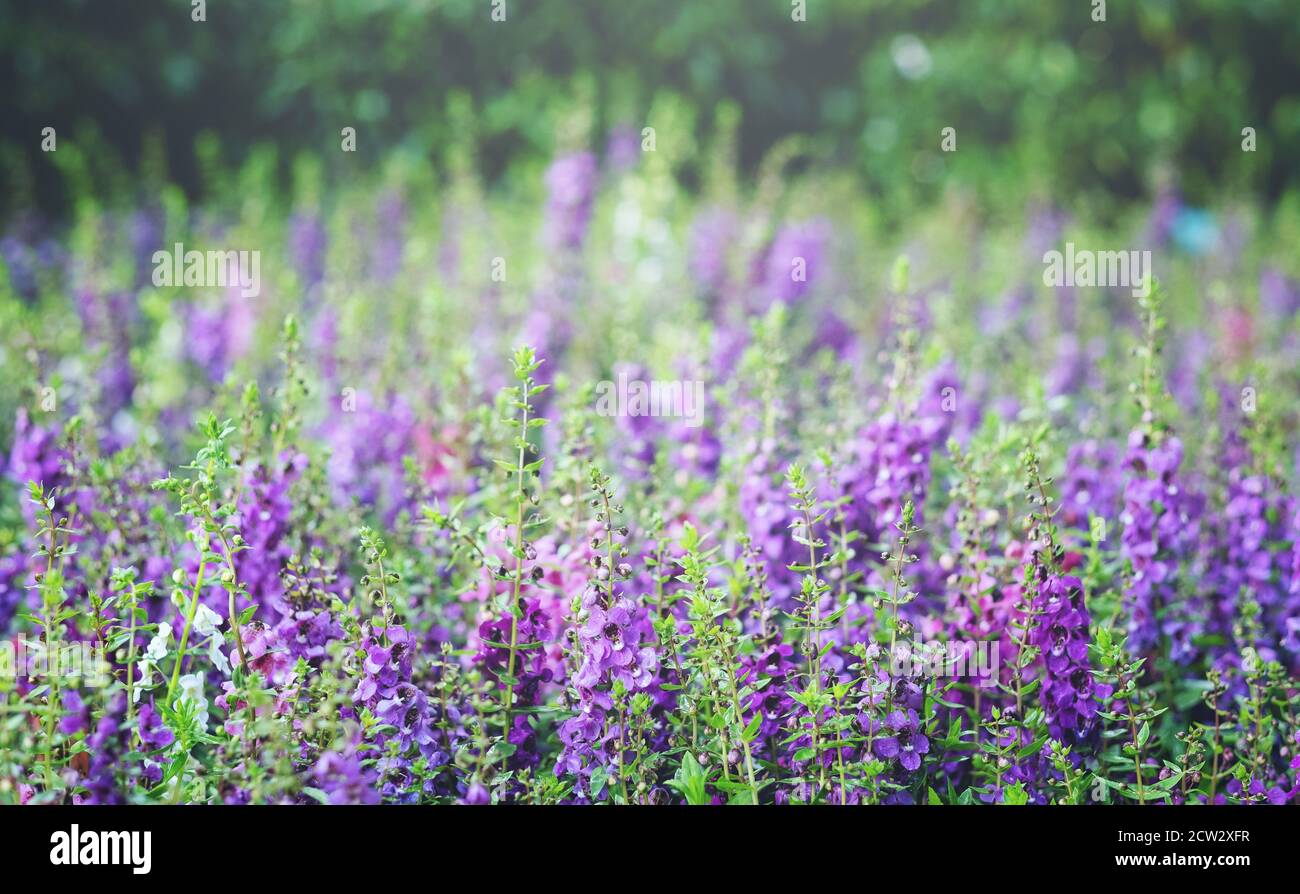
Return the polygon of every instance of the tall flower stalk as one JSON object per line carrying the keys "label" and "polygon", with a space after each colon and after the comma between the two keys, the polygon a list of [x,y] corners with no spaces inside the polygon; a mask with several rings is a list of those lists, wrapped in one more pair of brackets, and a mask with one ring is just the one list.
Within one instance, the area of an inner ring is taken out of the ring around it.
{"label": "tall flower stalk", "polygon": [[515,674],[519,650],[519,620],[526,610],[522,600],[525,583],[525,565],[531,560],[525,535],[527,523],[532,522],[533,509],[539,502],[538,488],[543,458],[527,459],[538,452],[529,435],[532,431],[545,425],[546,420],[533,415],[533,400],[547,389],[550,385],[538,384],[532,375],[544,362],[536,357],[532,348],[525,346],[516,350],[513,359],[513,373],[518,384],[506,390],[508,404],[517,412],[517,417],[505,421],[518,425],[511,445],[515,453],[511,460],[496,460],[497,464],[513,482],[513,539],[511,553],[515,561],[513,570],[509,573],[510,599],[506,609],[510,617],[510,634],[507,650],[506,674],[501,678],[503,715],[502,730],[503,741],[509,741],[513,721]]}

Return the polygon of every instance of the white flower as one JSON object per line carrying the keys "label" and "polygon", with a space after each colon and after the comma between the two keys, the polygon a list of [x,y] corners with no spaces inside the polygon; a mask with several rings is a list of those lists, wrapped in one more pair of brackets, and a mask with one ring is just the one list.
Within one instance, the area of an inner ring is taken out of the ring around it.
{"label": "white flower", "polygon": [[215,636],[209,641],[208,648],[209,657],[215,667],[225,675],[230,676],[232,672],[231,665],[222,650],[223,640],[221,637]]}
{"label": "white flower", "polygon": [[199,603],[193,625],[195,631],[201,636],[211,636],[215,634],[222,623],[221,616],[205,605]]}
{"label": "white flower", "polygon": [[140,674],[140,679],[135,683],[132,698],[133,703],[138,703],[144,690],[152,686],[152,665],[147,659],[142,659],[136,664]]}
{"label": "white flower", "polygon": [[190,704],[194,707],[198,721],[201,726],[206,727],[208,722],[208,703],[204,695],[205,674],[187,674],[179,677],[180,695],[178,701]]}
{"label": "white flower", "polygon": [[167,643],[171,634],[171,627],[167,622],[159,623],[157,633],[150,641],[146,654],[148,658],[155,662],[161,661],[167,654]]}

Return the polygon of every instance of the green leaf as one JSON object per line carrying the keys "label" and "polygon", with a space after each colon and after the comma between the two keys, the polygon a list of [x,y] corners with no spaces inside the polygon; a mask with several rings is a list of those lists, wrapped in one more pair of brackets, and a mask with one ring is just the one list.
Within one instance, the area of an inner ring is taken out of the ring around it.
{"label": "green leaf", "polygon": [[311,787],[304,787],[300,790],[305,794],[322,804],[328,805],[330,802],[327,794],[323,791],[317,788]]}
{"label": "green leaf", "polygon": [[1041,751],[1046,742],[1048,737],[1044,735],[1034,741],[1034,742],[1017,752],[1017,758],[1023,759],[1031,756]]}
{"label": "green leaf", "polygon": [[1004,795],[1002,803],[1009,806],[1023,806],[1028,804],[1029,796],[1023,783],[1016,783],[1003,789]]}
{"label": "green leaf", "polygon": [[687,751],[683,753],[683,758],[673,778],[667,783],[681,793],[689,805],[703,805],[708,803],[705,771],[691,752]]}

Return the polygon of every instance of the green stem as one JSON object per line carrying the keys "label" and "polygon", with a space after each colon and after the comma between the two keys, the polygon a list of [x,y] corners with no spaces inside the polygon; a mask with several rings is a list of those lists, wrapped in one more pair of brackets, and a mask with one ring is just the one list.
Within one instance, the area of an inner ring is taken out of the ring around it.
{"label": "green stem", "polygon": [[525,447],[528,429],[528,382],[524,382],[520,389],[523,399],[522,419],[520,427],[520,442],[516,471],[516,527],[515,550],[516,564],[513,579],[510,609],[511,624],[506,677],[504,683],[503,741],[508,743],[512,725],[513,703],[513,682],[518,645],[518,624],[519,604],[523,573],[524,554],[523,549]]}
{"label": "green stem", "polygon": [[[237,585],[237,573],[233,560],[233,553],[231,545],[220,528],[216,525],[225,555],[225,564],[231,575],[231,582],[227,589],[229,622],[234,635],[241,666],[246,676],[248,673],[248,666],[246,653],[236,612],[235,594]],[[215,521],[209,513],[209,519],[215,526]]]}
{"label": "green stem", "polygon": [[180,671],[188,641],[191,628],[197,609],[207,562],[206,555],[201,558],[191,599],[181,637],[179,641],[178,650],[172,677],[168,688],[167,703],[171,704],[172,698],[180,676]]}
{"label": "green stem", "polygon": [[1145,798],[1141,767],[1141,748],[1138,742],[1138,732],[1136,724],[1136,716],[1130,713],[1129,718],[1135,751],[1134,758],[1136,781],[1139,803],[1145,805]]}
{"label": "green stem", "polygon": [[44,626],[47,655],[47,671],[49,675],[49,691],[47,695],[47,730],[45,744],[44,764],[47,790],[52,790],[54,782],[53,765],[53,749],[59,700],[58,675],[52,670],[56,661],[57,611],[51,611],[52,597],[50,593],[49,578],[53,571],[57,540],[57,525],[52,509],[49,513],[49,551],[45,576],[42,579],[42,599],[45,610]]}
{"label": "green stem", "polygon": [[619,729],[618,745],[619,749],[619,781],[621,794],[625,805],[630,803],[628,795],[626,775],[624,733],[625,722],[623,709],[621,703],[617,710]]}
{"label": "green stem", "polygon": [[[753,802],[756,807],[759,803],[759,795],[749,741],[744,737],[744,723],[736,681],[734,673],[728,673],[733,710],[739,731],[738,737],[741,742],[744,754],[746,771]],[[736,663],[729,649],[724,642],[723,651],[724,662],[727,667],[735,667]]]}
{"label": "green stem", "polygon": [[[820,695],[821,678],[820,669],[820,642],[819,631],[820,623],[819,604],[820,594],[816,585],[819,568],[813,530],[813,524],[810,509],[805,501],[803,514],[810,555],[810,573],[814,579],[809,606],[809,635],[811,647],[809,657],[810,685],[813,689],[814,694]],[[814,759],[817,763],[818,781],[818,793],[824,788],[826,783],[824,765],[821,759],[820,738],[820,697],[811,711]]]}
{"label": "green stem", "polygon": [[131,596],[127,606],[131,614],[130,620],[127,671],[127,700],[128,728],[132,730],[136,728],[134,717],[134,670],[137,646],[136,641],[136,633],[138,598],[138,594],[135,584],[131,584]]}

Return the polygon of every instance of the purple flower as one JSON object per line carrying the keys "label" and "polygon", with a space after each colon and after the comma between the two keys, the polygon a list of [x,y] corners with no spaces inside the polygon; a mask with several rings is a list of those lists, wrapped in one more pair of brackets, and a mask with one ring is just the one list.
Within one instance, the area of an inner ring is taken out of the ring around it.
{"label": "purple flower", "polygon": [[289,221],[289,251],[295,267],[305,286],[309,289],[319,283],[324,277],[324,259],[326,239],[325,229],[318,212],[303,210],[294,214]]}
{"label": "purple flower", "polygon": [[922,756],[929,752],[929,740],[921,730],[919,718],[917,712],[911,708],[890,712],[879,726],[877,732],[883,734],[873,740],[873,750],[876,756],[887,760],[896,761],[904,770],[911,772],[919,768]]}
{"label": "purple flower", "polygon": [[787,464],[777,452],[775,444],[764,441],[758,445],[743,471],[738,496],[738,507],[756,551],[763,561],[769,585],[777,605],[784,608],[789,606],[792,596],[799,588],[799,576],[789,570],[789,566],[807,558],[806,553],[790,536],[791,513],[783,481],[784,470]]}
{"label": "purple flower", "polygon": [[0,631],[6,631],[15,612],[19,610],[26,598],[26,588],[29,582],[28,559],[19,550],[0,556]]}
{"label": "purple flower", "polygon": [[546,172],[545,179],[547,190],[544,231],[546,245],[553,250],[578,251],[585,240],[593,205],[597,174],[597,161],[590,152],[579,152],[557,158]]}
{"label": "purple flower", "polygon": [[391,282],[401,270],[405,249],[406,202],[399,193],[390,190],[381,194],[376,203],[374,220],[376,233],[371,250],[370,264],[372,276],[381,283]]}
{"label": "purple flower", "polygon": [[793,303],[806,295],[815,282],[825,277],[825,267],[831,233],[830,225],[826,221],[819,219],[799,224],[785,226],[777,234],[767,255],[764,272],[768,302]]}
{"label": "purple flower", "polygon": [[[541,645],[551,638],[550,619],[541,609],[539,599],[527,600],[523,615],[515,625],[516,644],[524,647],[516,649],[512,705],[526,710],[512,718],[509,741],[517,746],[511,757],[511,766],[535,766],[540,759],[536,737],[525,711],[541,702],[542,687],[553,679],[553,672],[546,662],[547,656]],[[495,676],[503,676],[509,665],[512,617],[508,614],[480,624],[478,634],[481,645],[474,661]]]}
{"label": "purple flower", "polygon": [[324,752],[317,761],[312,770],[316,786],[325,793],[330,804],[380,804],[377,774],[364,764],[359,754],[360,737],[354,735],[338,750]]}
{"label": "purple flower", "polygon": [[337,499],[344,504],[354,500],[381,513],[386,523],[391,524],[401,510],[411,508],[405,486],[404,459],[416,453],[416,417],[409,404],[401,398],[389,397],[383,403],[362,390],[352,396],[356,403],[331,414],[320,433],[331,452],[326,468]]}
{"label": "purple flower", "polygon": [[737,687],[753,687],[748,696],[744,716],[746,727],[756,715],[762,715],[757,736],[754,742],[755,752],[766,755],[770,741],[782,731],[786,719],[794,709],[795,703],[789,692],[798,671],[793,662],[793,647],[781,641],[781,636],[777,632],[766,647],[754,655],[741,656],[737,676]]}
{"label": "purple flower", "polygon": [[727,284],[729,273],[729,252],[734,245],[739,232],[738,222],[733,212],[720,208],[711,208],[699,214],[692,222],[688,238],[688,265],[694,280],[707,294],[719,295]]}
{"label": "purple flower", "polygon": [[483,806],[491,804],[491,795],[487,788],[480,782],[476,780],[471,782],[462,798],[460,803],[467,805]]}
{"label": "purple flower", "polygon": [[211,302],[192,302],[180,306],[180,313],[185,323],[186,338],[184,342],[185,358],[197,365],[212,383],[220,383],[233,366],[249,349],[256,322],[252,299],[243,297],[236,286],[223,293],[223,304],[213,307]]}
{"label": "purple flower", "polygon": [[615,683],[620,683],[628,693],[648,690],[655,680],[659,665],[655,647],[641,642],[638,606],[614,589],[612,597],[601,581],[610,571],[597,564],[597,574],[584,589],[575,623],[580,665],[572,680],[578,694],[576,714],[562,723],[558,732],[563,747],[556,763],[556,774],[577,776],[576,790],[581,797],[594,797],[601,793],[589,791],[588,781],[594,764],[610,765],[617,762],[618,755],[611,752],[620,735],[618,720],[611,714],[614,706],[610,693]]}
{"label": "purple flower", "polygon": [[175,741],[175,737],[171,730],[164,725],[161,717],[151,701],[141,703],[137,716],[138,729],[141,740],[147,750],[158,750],[168,747]]}
{"label": "purple flower", "polygon": [[635,126],[625,123],[613,126],[608,134],[605,151],[605,158],[609,169],[617,173],[631,169],[641,160],[641,134]]}
{"label": "purple flower", "polygon": [[[1176,475],[1182,460],[1182,444],[1176,436],[1159,438],[1136,429],[1130,436],[1124,463],[1126,474],[1123,499],[1121,554],[1128,564],[1127,596],[1129,617],[1130,648],[1143,654],[1155,648],[1162,630],[1159,617],[1162,608],[1179,599],[1173,582],[1191,534],[1187,500]],[[1190,605],[1185,597],[1181,609],[1166,619],[1163,632],[1171,636],[1171,653],[1178,661],[1186,661],[1193,652],[1192,638],[1200,631],[1204,619],[1202,607]]]}
{"label": "purple flower", "polygon": [[1072,444],[1068,450],[1065,471],[1060,480],[1061,506],[1056,523],[1074,532],[1088,532],[1090,515],[1107,520],[1114,519],[1117,515],[1120,497],[1120,461],[1118,449],[1112,442],[1087,439]]}
{"label": "purple flower", "polygon": [[1096,715],[1103,701],[1111,696],[1112,687],[1097,682],[1093,675],[1088,656],[1091,638],[1082,582],[1076,577],[1051,574],[1040,584],[1035,605],[1039,613],[1032,640],[1041,650],[1045,671],[1040,697],[1052,737],[1066,743],[1086,738],[1095,728]]}

